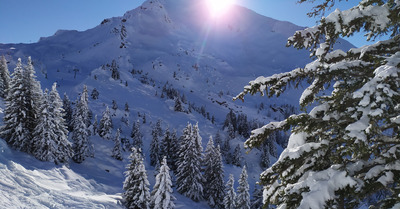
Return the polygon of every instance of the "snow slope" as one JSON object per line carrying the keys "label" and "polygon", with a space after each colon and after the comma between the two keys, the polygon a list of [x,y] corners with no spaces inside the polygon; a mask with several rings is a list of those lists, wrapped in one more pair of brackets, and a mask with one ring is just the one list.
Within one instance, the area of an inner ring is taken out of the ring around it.
{"label": "snow slope", "polygon": [[[26,61],[26,56],[32,56],[36,71],[43,88],[49,88],[54,82],[58,82],[60,95],[66,92],[73,101],[83,89],[83,85],[87,85],[90,93],[95,88],[100,92],[98,100],[89,99],[89,108],[100,118],[106,106],[111,106],[112,99],[117,101],[118,108],[113,117],[114,129],[122,128],[122,137],[129,137],[133,122],[142,118],[137,115],[146,115],[146,123],[142,125],[146,157],[151,138],[151,126],[160,118],[163,122],[163,128],[176,129],[179,136],[187,122],[199,123],[204,148],[210,135],[214,135],[221,128],[226,115],[230,109],[237,113],[245,113],[249,119],[265,123],[282,116],[274,112],[270,117],[263,113],[259,114],[255,106],[262,102],[269,104],[298,104],[298,91],[292,91],[277,99],[261,100],[257,97],[248,97],[245,103],[232,102],[232,97],[242,90],[243,86],[258,76],[265,76],[293,69],[309,62],[308,52],[285,47],[287,38],[301,28],[288,22],[278,21],[258,14],[241,6],[234,6],[227,16],[218,20],[210,19],[204,4],[196,0],[148,0],[141,6],[127,12],[122,16],[106,19],[97,27],[84,31],[57,31],[53,36],[42,38],[39,42],[31,44],[0,44],[0,55],[5,55],[10,62],[9,69],[13,69],[19,56]],[[123,162],[117,161],[110,157],[113,144],[98,137],[90,137],[96,149],[95,157],[87,160],[81,164],[70,163],[66,166],[58,166],[38,161],[28,155],[8,149],[7,145],[0,138],[0,191],[0,207],[15,208],[118,208],[126,164],[129,153],[125,151]],[[188,101],[199,108],[204,107],[207,112],[217,120],[215,124],[197,112],[187,113],[173,112],[174,100],[159,97],[166,82],[178,91],[180,95],[184,94]],[[243,157],[248,169],[251,192],[262,170],[258,165],[260,153],[256,150]],[[177,208],[209,208],[205,202],[195,203],[175,192]],[[113,80],[106,64],[111,64],[112,60],[116,60],[121,74],[121,80]],[[235,185],[242,169],[231,165],[225,165],[225,179],[232,173],[235,177]],[[154,184],[154,169],[146,162],[151,189]],[[233,150],[238,143],[242,146],[245,139],[239,136],[230,143]],[[124,103],[129,103],[130,113],[125,116]],[[352,47],[348,42],[342,41],[344,49]],[[122,117],[130,119],[127,124],[121,122]],[[132,70],[142,73],[131,74]]]}

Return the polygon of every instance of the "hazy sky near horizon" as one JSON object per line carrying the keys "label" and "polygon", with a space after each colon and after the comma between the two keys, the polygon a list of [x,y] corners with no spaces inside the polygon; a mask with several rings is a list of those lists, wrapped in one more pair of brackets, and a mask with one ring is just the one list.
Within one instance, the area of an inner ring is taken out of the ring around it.
{"label": "hazy sky near horizon", "polygon": [[[99,25],[102,20],[111,17],[122,16],[126,11],[131,10],[141,5],[146,0],[70,0],[66,1],[56,0],[41,0],[37,1],[27,0],[0,0],[0,24],[2,27],[0,34],[0,43],[30,43],[37,42],[40,37],[47,37],[53,35],[58,29],[75,30],[83,31]],[[306,14],[312,8],[312,4],[308,3],[299,4],[294,0],[236,0],[236,3],[255,11],[260,14],[276,19],[281,20],[288,21],[301,26],[313,26],[317,20],[309,18]],[[347,39],[355,45],[360,46],[366,44],[365,38],[360,36]],[[352,4],[348,2],[342,2],[337,4],[341,10],[350,8]],[[353,5],[356,2],[352,1]]]}

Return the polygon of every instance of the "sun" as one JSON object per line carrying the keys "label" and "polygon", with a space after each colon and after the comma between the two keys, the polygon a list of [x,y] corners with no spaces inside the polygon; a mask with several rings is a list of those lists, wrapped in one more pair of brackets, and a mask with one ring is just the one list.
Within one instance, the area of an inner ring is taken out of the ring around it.
{"label": "sun", "polygon": [[231,7],[234,2],[234,0],[206,0],[208,8],[209,8],[210,15],[213,17],[216,17],[222,15],[227,12],[230,7]]}

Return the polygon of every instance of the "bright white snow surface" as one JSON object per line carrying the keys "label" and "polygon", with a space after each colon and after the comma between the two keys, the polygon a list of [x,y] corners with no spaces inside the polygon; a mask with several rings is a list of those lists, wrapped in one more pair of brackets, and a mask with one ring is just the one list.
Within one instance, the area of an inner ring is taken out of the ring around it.
{"label": "bright white snow surface", "polygon": [[[9,149],[4,140],[0,140],[0,191],[0,208],[123,208],[118,202],[122,199],[118,193],[121,189],[99,183],[92,179],[86,178],[79,172],[86,165],[74,165],[75,169],[72,169],[67,166],[57,166],[52,163],[47,163],[41,162],[29,155]],[[102,175],[106,178],[106,174],[99,174],[97,170],[92,170],[93,174],[90,174],[88,167],[87,175]]]}

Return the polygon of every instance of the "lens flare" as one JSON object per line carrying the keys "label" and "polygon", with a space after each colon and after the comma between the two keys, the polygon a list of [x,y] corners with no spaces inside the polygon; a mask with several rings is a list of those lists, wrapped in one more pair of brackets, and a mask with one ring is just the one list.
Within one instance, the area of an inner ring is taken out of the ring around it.
{"label": "lens flare", "polygon": [[210,14],[212,17],[216,17],[222,15],[228,11],[228,10],[234,2],[234,0],[205,0],[207,1],[207,5],[209,9]]}

